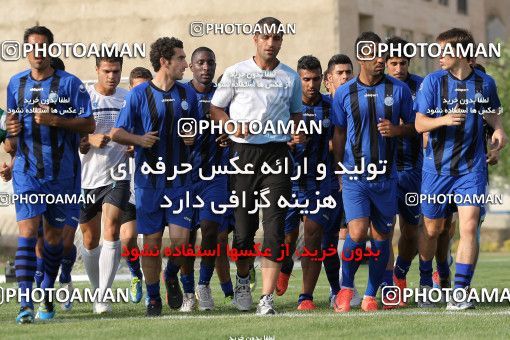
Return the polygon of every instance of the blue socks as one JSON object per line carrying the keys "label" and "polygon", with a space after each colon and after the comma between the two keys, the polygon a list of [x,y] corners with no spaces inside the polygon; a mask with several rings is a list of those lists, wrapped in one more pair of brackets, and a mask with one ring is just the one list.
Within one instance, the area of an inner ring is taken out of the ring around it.
{"label": "blue socks", "polygon": [[147,294],[150,300],[157,300],[161,301],[160,290],[160,283],[158,280],[158,282],[151,284],[146,284],[147,292]]}
{"label": "blue socks", "polygon": [[[354,278],[357,271],[361,262],[355,260],[347,261],[342,258],[342,287],[354,288]],[[351,254],[355,249],[360,248],[364,251],[366,243],[365,241],[359,242],[355,242],[351,239],[350,235],[347,235],[342,251],[346,258],[350,258]]]}
{"label": "blue socks", "polygon": [[403,257],[398,256],[397,257],[394,270],[394,275],[399,279],[406,279],[406,276],[409,270],[411,265],[411,261],[407,261],[402,258]]}
{"label": "blue socks", "polygon": [[37,257],[36,260],[36,269],[34,277],[36,283],[36,287],[39,289],[44,278],[44,259],[41,257]]}
{"label": "blue socks", "polygon": [[191,274],[183,275],[181,272],[181,277],[180,279],[183,286],[183,289],[184,293],[195,293],[195,285],[194,272],[189,273]]}
{"label": "blue socks", "polygon": [[225,296],[226,297],[235,295],[234,294],[232,281],[230,280],[228,281],[220,284],[221,286],[221,288]]}
{"label": "blue socks", "polygon": [[313,295],[307,294],[300,294],[298,300],[298,305],[302,303],[301,302],[305,300],[309,300],[313,301]]}
{"label": "blue socks", "polygon": [[[19,288],[24,292],[27,288],[30,292],[33,285],[36,268],[36,262],[35,247],[37,240],[36,238],[30,238],[18,237],[18,246],[15,257],[15,273]],[[22,296],[21,299],[21,307],[28,307],[33,309],[33,302]]]}
{"label": "blue socks", "polygon": [[420,279],[420,286],[426,286],[433,287],[432,272],[433,271],[432,266],[432,260],[426,261],[424,261],[420,259],[419,263]]}
{"label": "blue socks", "polygon": [[466,264],[458,263],[457,261],[456,266],[455,281],[454,285],[454,289],[460,288],[464,288],[469,286],[474,272],[474,266],[470,264]]}
{"label": "blue socks", "polygon": [[200,265],[199,280],[198,284],[201,285],[209,285],[211,279],[214,272],[214,266],[211,266],[203,263],[203,260]]}
{"label": "blue socks", "polygon": [[43,252],[44,266],[44,278],[41,284],[41,288],[45,289],[48,288],[53,288],[58,272],[63,255],[63,246],[62,242],[56,245],[50,245],[45,239],[44,244]]}
{"label": "blue socks", "polygon": [[130,271],[132,277],[138,277],[141,281],[143,277],[143,276],[140,265],[140,259],[138,258],[134,261],[130,261],[132,260],[128,257],[127,256],[126,261],[127,265]]}
{"label": "blue socks", "polygon": [[173,279],[177,280],[177,273],[179,272],[180,268],[180,267],[175,264],[169,259],[166,267],[164,273],[165,280]]}
{"label": "blue socks", "polygon": [[61,271],[60,275],[59,280],[62,284],[71,282],[71,272],[75,263],[77,254],[76,247],[73,245],[71,249],[68,254],[64,255],[61,262]]}
{"label": "blue socks", "polygon": [[384,273],[387,266],[390,253],[390,241],[389,239],[381,241],[371,239],[371,249],[374,253],[379,251],[379,258],[371,257],[369,259],[369,275],[367,288],[364,295],[375,297],[378,290],[383,280]]}
{"label": "blue socks", "polygon": [[324,268],[333,294],[335,295],[339,292],[340,288],[339,278],[340,260],[339,256],[335,252],[335,255],[326,257],[323,261]]}

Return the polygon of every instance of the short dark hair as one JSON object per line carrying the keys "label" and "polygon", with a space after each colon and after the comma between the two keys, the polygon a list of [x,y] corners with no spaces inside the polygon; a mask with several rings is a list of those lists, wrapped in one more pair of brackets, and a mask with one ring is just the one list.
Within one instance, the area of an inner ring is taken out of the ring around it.
{"label": "short dark hair", "polygon": [[150,55],[150,61],[153,68],[155,72],[159,71],[161,67],[160,60],[162,57],[168,60],[172,58],[175,53],[174,49],[179,48],[183,49],[183,42],[177,38],[171,37],[163,37],[156,40],[155,42],[151,44]]}
{"label": "short dark hair", "polygon": [[197,53],[204,52],[211,53],[214,57],[215,59],[215,54],[212,49],[209,48],[204,46],[200,46],[202,47],[199,47],[193,51],[191,56],[191,60],[192,62]]}
{"label": "short dark hair", "polygon": [[152,80],[153,78],[152,73],[147,68],[141,67],[136,67],[130,71],[129,80],[130,85],[131,85],[134,79],[138,79],[139,78],[148,80]]}
{"label": "short dark hair", "polygon": [[362,32],[358,37],[355,42],[354,48],[356,57],[357,57],[362,54],[361,51],[362,53],[360,46],[358,46],[358,43],[364,41],[372,42],[376,44],[380,44],[382,41],[380,37],[375,33],[371,31],[365,31],[367,32]]}
{"label": "short dark hair", "polygon": [[121,68],[123,64],[123,57],[115,57],[103,56],[99,56],[101,57],[96,57],[96,67],[99,67],[102,61],[110,63],[120,63]]}
{"label": "short dark hair", "polygon": [[350,68],[353,69],[353,65],[351,60],[347,55],[343,54],[337,54],[332,56],[328,62],[328,66],[326,72],[330,73],[335,65],[342,64],[348,64],[352,67]]}
{"label": "short dark hair", "polygon": [[322,74],[322,68],[319,60],[315,57],[311,55],[306,55],[301,57],[298,61],[297,66],[297,70],[310,70],[310,71],[319,69],[321,74]]}
{"label": "short dark hair", "polygon": [[[282,25],[281,21],[273,17],[265,17],[261,19],[256,23],[262,30],[262,34],[266,34],[269,32],[265,32],[265,27],[270,27],[274,25],[275,33],[278,32],[278,28]],[[277,35],[283,36],[283,33],[279,32]],[[255,33],[258,34],[258,33],[259,32]]]}
{"label": "short dark hair", "polygon": [[55,70],[60,70],[65,71],[65,65],[63,61],[58,57],[52,57],[50,60],[50,66]]}
{"label": "short dark hair", "polygon": [[48,44],[52,44],[54,41],[54,37],[52,32],[47,27],[43,26],[38,26],[38,25],[29,28],[25,30],[23,39],[24,43],[27,43],[28,41],[29,36],[35,34],[47,36],[46,37],[48,41]]}
{"label": "short dark hair", "polygon": [[439,42],[443,42],[452,44],[454,49],[458,43],[465,49],[471,44],[475,44],[474,39],[471,33],[467,30],[460,28],[453,28],[449,30],[441,33],[437,36],[436,41]]}
{"label": "short dark hair", "polygon": [[[388,47],[389,51],[385,53],[385,61],[386,61],[391,58],[396,57],[400,58],[401,57],[407,59],[409,62],[411,58],[402,53],[402,54],[398,53],[398,51],[402,52],[404,50],[404,46],[408,44],[409,42],[400,37],[396,36],[392,36],[386,40],[386,44],[390,47]],[[392,48],[389,46],[398,46],[398,50],[392,52]]]}

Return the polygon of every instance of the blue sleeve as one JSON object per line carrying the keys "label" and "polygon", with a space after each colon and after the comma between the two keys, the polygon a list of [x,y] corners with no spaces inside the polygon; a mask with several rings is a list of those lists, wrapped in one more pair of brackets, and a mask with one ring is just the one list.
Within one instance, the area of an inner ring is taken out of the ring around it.
{"label": "blue sleeve", "polygon": [[135,125],[134,123],[135,121],[136,115],[138,111],[138,107],[136,98],[137,98],[136,94],[131,90],[125,98],[124,105],[121,109],[118,116],[114,126],[116,128],[122,128],[128,132],[133,133]]}
{"label": "blue sleeve", "polygon": [[485,108],[498,111],[502,106],[497,92],[497,87],[495,81],[491,78],[489,78],[487,90],[488,92],[486,96],[489,100],[489,101],[486,105],[485,103]]}
{"label": "blue sleeve", "polygon": [[12,89],[13,85],[12,84],[12,78],[9,82],[7,89],[7,106],[6,113],[8,114],[13,111],[17,109],[17,102],[16,97],[13,90]]}
{"label": "blue sleeve", "polygon": [[403,86],[402,88],[402,92],[400,112],[400,117],[404,123],[405,124],[407,124],[414,123],[415,119],[415,111],[413,111],[413,104],[412,95],[409,88],[407,86]]}
{"label": "blue sleeve", "polygon": [[87,118],[92,116],[92,112],[91,103],[90,97],[83,83],[76,77],[72,77],[68,83],[68,92],[70,96],[72,108],[76,109],[78,118]]}
{"label": "blue sleeve", "polygon": [[290,105],[289,109],[291,114],[301,112],[302,104],[302,90],[301,79],[297,76],[294,77],[294,82],[291,97]]}
{"label": "blue sleeve", "polygon": [[347,114],[344,109],[343,106],[343,96],[341,92],[342,91],[336,91],[334,98],[333,97],[332,108],[333,113],[332,116],[332,121],[335,126],[337,126],[345,128],[347,125]]}
{"label": "blue sleeve", "polygon": [[414,111],[426,115],[431,115],[428,110],[433,110],[437,107],[434,103],[434,88],[431,82],[431,78],[428,74],[424,79],[420,86],[419,91],[418,89],[416,100],[414,104]]}

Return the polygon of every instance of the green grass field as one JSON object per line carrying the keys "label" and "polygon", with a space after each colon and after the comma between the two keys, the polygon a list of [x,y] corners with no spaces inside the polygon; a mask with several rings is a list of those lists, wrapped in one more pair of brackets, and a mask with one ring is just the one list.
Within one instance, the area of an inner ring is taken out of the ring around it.
{"label": "green grass field", "polygon": [[[72,312],[64,312],[57,308],[57,317],[51,322],[41,322],[31,325],[16,325],[14,321],[19,307],[13,303],[0,305],[0,339],[20,339],[37,338],[41,339],[66,338],[94,339],[103,338],[156,338],[201,339],[226,339],[230,337],[262,339],[266,336],[272,336],[276,339],[305,339],[349,337],[367,339],[401,338],[474,339],[510,339],[510,304],[478,305],[475,310],[460,312],[447,312],[443,306],[433,309],[419,309],[415,306],[403,309],[366,314],[355,309],[349,313],[340,315],[334,313],[327,302],[329,287],[324,272],[322,272],[314,298],[319,308],[312,312],[297,312],[296,306],[301,280],[301,270],[295,270],[286,294],[276,299],[278,316],[258,317],[253,312],[241,313],[229,305],[223,305],[223,297],[216,276],[212,283],[217,308],[211,312],[199,312],[183,315],[164,306],[162,318],[149,319],[144,317],[145,309],[144,304],[116,304],[111,315],[102,318],[92,314],[92,304],[76,304]],[[509,288],[510,271],[509,254],[482,254],[473,284],[477,288]],[[366,283],[367,266],[361,266],[357,276],[357,285],[361,292]],[[418,283],[417,264],[413,263],[408,283],[410,287],[416,287]],[[128,282],[118,282],[115,287],[126,287]],[[258,302],[259,287],[253,299]],[[4,283],[3,287],[13,286]],[[77,287],[86,287],[83,283]]]}

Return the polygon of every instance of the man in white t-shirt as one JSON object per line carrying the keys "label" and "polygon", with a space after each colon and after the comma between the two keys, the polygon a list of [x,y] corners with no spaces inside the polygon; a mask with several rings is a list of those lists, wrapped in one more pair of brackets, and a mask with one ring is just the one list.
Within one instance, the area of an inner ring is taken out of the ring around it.
{"label": "man in white t-shirt", "polygon": [[[111,287],[119,264],[121,253],[121,243],[119,236],[122,216],[130,196],[129,183],[129,178],[117,180],[112,177],[112,170],[117,169],[120,163],[127,164],[128,159],[126,147],[110,140],[110,132],[124,103],[124,99],[128,91],[117,87],[120,81],[122,66],[122,58],[96,58],[96,69],[98,76],[98,83],[86,87],[91,99],[91,104],[96,126],[94,133],[85,138],[80,145],[80,155],[82,166],[82,189],[85,195],[95,195],[95,203],[82,205],[80,213],[80,226],[83,233],[83,251],[82,256],[86,271],[94,289],[99,289],[99,301],[94,304],[94,312],[100,314],[110,312],[112,306],[101,301],[103,295],[107,289]],[[102,248],[99,245],[102,218],[104,223]]]}
{"label": "man in white t-shirt", "polygon": [[[257,314],[274,314],[273,294],[281,265],[280,252],[280,245],[284,243],[284,223],[287,209],[279,207],[277,203],[280,196],[290,200],[291,190],[290,174],[261,174],[261,168],[264,162],[273,167],[290,162],[287,142],[291,139],[288,134],[268,134],[250,135],[245,131],[238,130],[235,135],[230,136],[233,142],[230,155],[240,158],[235,162],[242,170],[247,163],[253,164],[254,175],[244,175],[236,174],[231,176],[231,188],[240,196],[244,193],[246,197],[246,205],[235,208],[235,225],[233,247],[239,250],[253,250],[255,233],[259,225],[259,215],[249,213],[255,206],[255,201],[259,199],[256,194],[262,190],[270,189],[266,196],[271,205],[263,211],[264,239],[262,249],[271,249],[271,256],[262,258],[262,295],[257,310]],[[269,16],[258,21],[257,25],[264,29],[253,37],[256,48],[256,56],[227,68],[211,102],[211,119],[225,123],[229,119],[236,121],[259,121],[264,125],[270,120],[275,127],[279,121],[287,124],[291,118],[296,122],[301,118],[301,80],[294,70],[280,62],[277,58],[284,36],[273,29],[282,26],[280,21]],[[250,310],[252,303],[249,274],[250,258],[240,257],[237,263],[237,278],[233,303],[240,310]],[[292,136],[294,142],[300,143],[304,141],[304,134]],[[230,118],[224,110],[229,107]]]}

